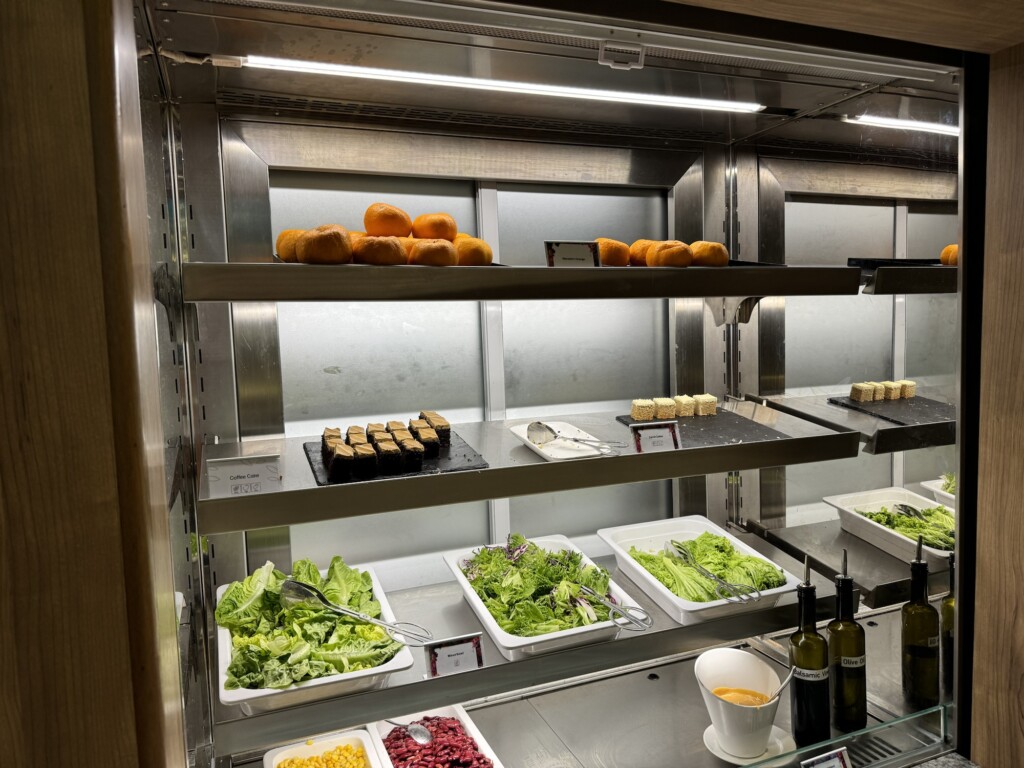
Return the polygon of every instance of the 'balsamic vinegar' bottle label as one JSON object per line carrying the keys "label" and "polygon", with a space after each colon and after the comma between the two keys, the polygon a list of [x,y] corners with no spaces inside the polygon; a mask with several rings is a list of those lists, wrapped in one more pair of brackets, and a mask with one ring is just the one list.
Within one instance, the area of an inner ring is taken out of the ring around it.
{"label": "'balsamic vinegar' bottle label", "polygon": [[794,667],[794,678],[800,680],[811,682],[827,681],[829,677],[829,670],[827,667],[822,669],[805,669],[798,667]]}

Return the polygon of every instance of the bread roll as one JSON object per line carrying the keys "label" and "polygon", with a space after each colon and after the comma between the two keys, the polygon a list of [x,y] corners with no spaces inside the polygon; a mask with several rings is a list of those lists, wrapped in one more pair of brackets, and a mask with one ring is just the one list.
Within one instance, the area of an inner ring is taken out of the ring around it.
{"label": "bread roll", "polygon": [[944,265],[958,265],[958,244],[950,244],[943,249],[940,256],[940,262]]}
{"label": "bread roll", "polygon": [[629,248],[629,262],[631,266],[647,266],[646,258],[649,247],[656,242],[648,239],[638,239],[631,244]]}
{"label": "bread roll", "polygon": [[293,262],[297,261],[295,247],[297,239],[306,231],[299,229],[288,229],[282,231],[277,237],[275,249],[278,256],[282,261],[289,262]]}
{"label": "bread roll", "polygon": [[630,261],[630,247],[625,243],[607,238],[595,238],[598,245],[600,262],[603,266],[624,267],[629,265]]}
{"label": "bread roll", "polygon": [[352,258],[352,248],[347,230],[338,225],[323,225],[315,229],[306,231],[297,239],[295,248],[298,262],[310,264],[342,264],[349,263]]}
{"label": "bread roll", "polygon": [[692,260],[692,253],[689,247],[680,241],[666,241],[652,244],[648,249],[646,261],[649,267],[686,267],[690,265]]}
{"label": "bread roll", "polygon": [[356,240],[354,247],[354,261],[361,264],[390,265],[405,264],[407,260],[406,252],[398,237],[380,237],[366,236]]}
{"label": "bread roll", "polygon": [[370,205],[364,215],[364,226],[366,234],[373,236],[391,236],[404,237],[409,235],[412,227],[411,219],[406,212],[394,206],[379,202]]}
{"label": "bread roll", "polygon": [[457,262],[459,266],[484,266],[491,265],[493,258],[492,248],[482,239],[470,237],[457,237],[454,244],[457,254]]}
{"label": "bread roll", "polygon": [[418,215],[412,224],[412,233],[414,237],[424,239],[442,239],[453,242],[458,232],[457,226],[453,217],[444,212]]}
{"label": "bread roll", "polygon": [[413,246],[408,258],[408,264],[435,266],[455,266],[458,262],[458,255],[454,244],[445,239],[420,239]]}
{"label": "bread roll", "polygon": [[729,259],[729,255],[727,250],[723,244],[715,242],[705,241],[697,241],[690,244],[690,249],[692,253],[692,266],[709,266],[716,267],[727,266]]}

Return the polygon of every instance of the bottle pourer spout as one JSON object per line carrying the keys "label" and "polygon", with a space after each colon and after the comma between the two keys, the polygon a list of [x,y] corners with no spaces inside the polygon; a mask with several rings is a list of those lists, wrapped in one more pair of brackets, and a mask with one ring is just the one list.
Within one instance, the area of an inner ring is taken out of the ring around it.
{"label": "bottle pourer spout", "polygon": [[916,558],[919,562],[923,560],[923,535],[919,535],[918,538],[917,545]]}
{"label": "bottle pourer spout", "polygon": [[848,558],[847,549],[845,548],[843,549],[842,570],[842,576],[847,577],[848,575]]}
{"label": "bottle pourer spout", "polygon": [[804,570],[804,584],[809,586],[810,582],[810,566],[809,555],[805,555]]}

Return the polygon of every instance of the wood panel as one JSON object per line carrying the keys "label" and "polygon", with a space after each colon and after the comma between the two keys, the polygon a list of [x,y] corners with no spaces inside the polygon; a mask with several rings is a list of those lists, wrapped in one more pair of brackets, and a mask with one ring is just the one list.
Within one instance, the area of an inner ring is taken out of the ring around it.
{"label": "wood panel", "polygon": [[1024,3],[1019,0],[976,0],[972,3],[961,0],[862,0],[858,3],[839,0],[741,0],[682,0],[682,4],[751,15],[774,19],[963,50],[992,53],[1024,41]]}
{"label": "wood panel", "polygon": [[[138,328],[152,308],[148,275],[132,271],[142,243],[128,228],[145,222],[145,211],[132,202],[124,176],[141,173],[138,133],[123,126],[133,118],[131,82],[114,76],[116,50],[121,52],[122,75],[135,69],[130,0],[84,3],[73,0],[6,0],[0,4],[0,150],[3,154],[4,196],[0,212],[6,247],[0,266],[0,573],[5,586],[0,592],[0,673],[4,681],[0,705],[0,736],[4,765],[108,766],[118,768],[184,764],[176,647],[158,646],[155,601],[173,602],[169,577],[150,556],[167,513],[147,481],[154,426],[140,407],[138,366],[146,360]],[[160,615],[173,622],[173,608],[167,604]]]}
{"label": "wood panel", "polygon": [[1019,389],[1024,369],[1024,217],[1024,44],[994,56],[991,60],[984,293],[982,330],[979,468],[977,511],[977,556],[973,682],[972,759],[984,768],[1001,768],[1018,764],[1024,751],[1024,565],[1024,521],[1015,487],[1024,465],[1024,411],[1019,404]]}

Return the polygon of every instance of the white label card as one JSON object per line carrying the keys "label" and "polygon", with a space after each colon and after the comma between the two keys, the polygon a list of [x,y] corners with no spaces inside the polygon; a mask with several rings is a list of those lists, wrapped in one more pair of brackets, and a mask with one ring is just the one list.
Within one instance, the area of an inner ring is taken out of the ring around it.
{"label": "white label card", "polygon": [[633,433],[635,446],[638,453],[651,453],[678,449],[678,443],[677,424],[673,422],[660,422],[643,425],[633,425],[631,429]]}
{"label": "white label card", "polygon": [[544,243],[548,267],[578,267],[583,268],[596,267],[600,265],[597,242],[553,242],[549,241]]}
{"label": "white label card", "polygon": [[207,460],[207,469],[209,494],[211,498],[247,495],[276,491],[281,489],[280,454],[273,454],[240,458]]}
{"label": "white label card", "polygon": [[805,760],[800,763],[801,768],[852,768],[852,762],[845,747],[842,747],[833,751]]}
{"label": "white label card", "polygon": [[430,677],[438,677],[462,672],[483,667],[483,660],[481,638],[481,632],[436,641],[425,646]]}

